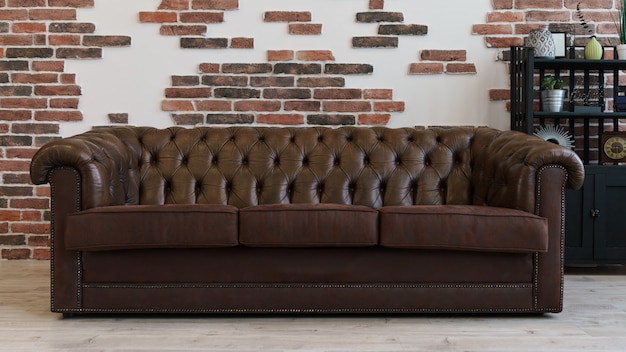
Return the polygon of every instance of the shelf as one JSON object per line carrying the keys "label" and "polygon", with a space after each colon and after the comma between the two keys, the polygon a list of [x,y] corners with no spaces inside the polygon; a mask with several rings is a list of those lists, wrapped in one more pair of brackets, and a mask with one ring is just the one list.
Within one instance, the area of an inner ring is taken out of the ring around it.
{"label": "shelf", "polygon": [[626,60],[595,60],[573,59],[534,59],[534,67],[538,69],[557,69],[562,70],[566,69],[579,70],[602,70],[606,71],[611,70],[620,70],[626,68]]}
{"label": "shelf", "polygon": [[592,113],[582,112],[584,113],[576,112],[570,112],[566,111],[562,112],[544,112],[538,111],[533,113],[534,117],[553,118],[564,118],[587,119],[607,119],[626,118],[626,112],[604,112]]}

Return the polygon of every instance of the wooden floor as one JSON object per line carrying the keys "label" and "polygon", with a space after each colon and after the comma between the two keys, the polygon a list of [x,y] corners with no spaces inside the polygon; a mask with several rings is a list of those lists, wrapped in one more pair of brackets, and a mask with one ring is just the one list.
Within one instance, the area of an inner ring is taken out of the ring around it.
{"label": "wooden floor", "polygon": [[626,351],[626,269],[622,267],[591,268],[568,270],[565,282],[565,307],[563,313],[538,316],[271,316],[95,316],[63,320],[59,314],[49,313],[49,294],[48,261],[0,261],[0,351],[342,351],[608,351]]}

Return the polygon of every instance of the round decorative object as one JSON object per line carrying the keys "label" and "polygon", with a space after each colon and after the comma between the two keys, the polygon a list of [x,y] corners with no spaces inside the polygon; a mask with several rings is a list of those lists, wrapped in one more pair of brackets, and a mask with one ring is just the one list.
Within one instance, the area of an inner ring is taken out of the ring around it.
{"label": "round decorative object", "polygon": [[602,134],[601,139],[601,146],[602,150],[601,157],[601,162],[626,162],[626,132],[607,132]]}
{"label": "round decorative object", "polygon": [[602,58],[603,54],[603,49],[602,45],[598,42],[595,36],[592,36],[589,41],[585,47],[584,52],[585,59],[592,60],[598,60]]}
{"label": "round decorative object", "polygon": [[525,46],[534,48],[534,56],[541,58],[555,58],[556,46],[552,34],[549,30],[545,29],[539,29],[537,30],[531,30],[527,38],[525,38]]}
{"label": "round decorative object", "polygon": [[569,133],[560,128],[550,125],[546,126],[541,126],[535,131],[534,135],[547,141],[556,144],[560,145],[567,148],[573,148],[574,139]]}

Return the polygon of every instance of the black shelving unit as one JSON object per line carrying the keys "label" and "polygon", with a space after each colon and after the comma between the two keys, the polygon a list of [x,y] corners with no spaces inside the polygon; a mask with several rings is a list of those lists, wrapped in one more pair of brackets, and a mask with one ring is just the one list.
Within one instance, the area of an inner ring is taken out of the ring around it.
{"label": "black shelving unit", "polygon": [[[626,112],[607,111],[606,107],[608,99],[616,100],[618,96],[618,86],[620,72],[626,69],[626,60],[542,59],[534,57],[533,48],[519,47],[512,47],[510,72],[511,84],[511,129],[533,134],[540,126],[552,125],[568,132],[575,140],[575,149],[585,164],[586,179],[582,189],[578,191],[566,190],[566,221],[565,256],[566,264],[602,264],[617,263],[626,264],[626,223],[624,217],[626,210],[626,165],[602,165],[598,163],[600,136],[606,130],[619,130],[621,120],[626,123]],[[564,80],[569,93],[563,112],[542,112],[539,108],[539,81],[548,73]],[[595,111],[578,112],[572,97],[573,91],[582,92],[583,97],[593,91],[597,92],[597,97],[594,101]]]}

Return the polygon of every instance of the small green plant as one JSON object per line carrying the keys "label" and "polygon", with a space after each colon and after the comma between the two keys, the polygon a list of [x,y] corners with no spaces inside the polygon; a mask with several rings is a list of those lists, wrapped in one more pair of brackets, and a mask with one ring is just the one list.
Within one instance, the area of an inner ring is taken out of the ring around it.
{"label": "small green plant", "polygon": [[565,85],[564,81],[551,75],[548,75],[543,77],[541,81],[541,89],[546,90],[563,89]]}
{"label": "small green plant", "polygon": [[582,12],[580,8],[581,2],[579,1],[576,6],[576,16],[578,17],[580,24],[588,33],[589,34],[593,34],[593,32],[589,25],[586,21]]}

